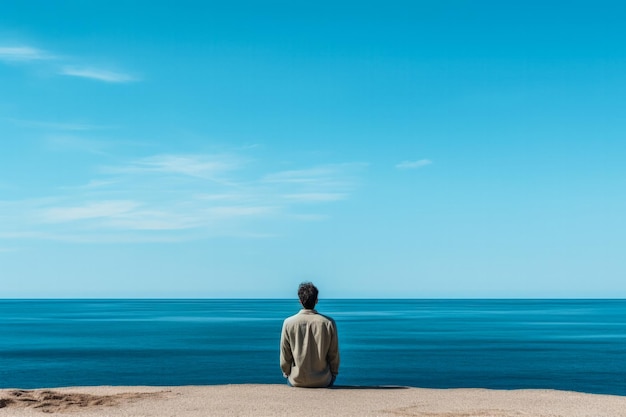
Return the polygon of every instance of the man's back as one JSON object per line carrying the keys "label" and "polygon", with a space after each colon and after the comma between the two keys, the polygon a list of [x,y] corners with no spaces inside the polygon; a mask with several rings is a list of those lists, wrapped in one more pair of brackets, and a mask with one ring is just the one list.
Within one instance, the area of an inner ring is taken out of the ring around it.
{"label": "man's back", "polygon": [[281,339],[280,364],[284,375],[288,376],[291,385],[301,387],[327,387],[333,382],[339,368],[339,356],[337,330],[334,320],[318,313],[313,309],[302,309],[299,313],[286,319],[283,324]]}

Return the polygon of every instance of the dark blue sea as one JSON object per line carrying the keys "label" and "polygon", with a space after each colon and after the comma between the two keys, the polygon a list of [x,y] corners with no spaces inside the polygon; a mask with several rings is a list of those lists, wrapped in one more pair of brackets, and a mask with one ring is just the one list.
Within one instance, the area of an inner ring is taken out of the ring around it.
{"label": "dark blue sea", "polygon": [[[342,362],[337,385],[401,385],[438,388],[477,387],[503,389],[542,388],[626,395],[626,300],[321,300],[317,310],[335,318],[338,327]],[[278,364],[279,337],[283,319],[299,310],[297,300],[0,300],[0,388],[24,388],[99,385],[165,385],[263,383],[284,383]]]}

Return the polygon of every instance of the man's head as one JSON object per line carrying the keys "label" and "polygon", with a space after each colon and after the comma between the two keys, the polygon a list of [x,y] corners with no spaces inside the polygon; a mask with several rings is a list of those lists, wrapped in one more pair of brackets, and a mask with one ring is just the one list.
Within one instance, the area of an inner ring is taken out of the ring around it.
{"label": "man's head", "polygon": [[306,309],[314,309],[317,302],[318,296],[318,289],[310,282],[304,282],[299,285],[298,291],[298,296],[302,305]]}

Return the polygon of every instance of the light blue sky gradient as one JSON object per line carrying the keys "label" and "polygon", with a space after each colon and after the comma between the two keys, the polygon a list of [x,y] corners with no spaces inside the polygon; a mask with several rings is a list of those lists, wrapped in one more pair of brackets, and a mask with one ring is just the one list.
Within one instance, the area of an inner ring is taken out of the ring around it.
{"label": "light blue sky gradient", "polygon": [[240,1],[218,2],[154,1],[15,1],[3,1],[0,23],[0,297],[293,297],[298,282],[311,279],[321,288],[321,297],[626,297],[626,7],[623,2],[585,1],[369,1],[348,2]]}

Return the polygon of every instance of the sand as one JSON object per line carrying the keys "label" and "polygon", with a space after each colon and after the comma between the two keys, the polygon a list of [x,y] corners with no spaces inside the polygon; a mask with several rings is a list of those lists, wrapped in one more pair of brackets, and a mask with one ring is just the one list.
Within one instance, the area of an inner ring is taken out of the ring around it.
{"label": "sand", "polygon": [[341,386],[331,389],[306,389],[269,385],[239,385],[160,387],[75,387],[32,390],[0,389],[0,416],[109,416],[148,417],[253,416],[386,416],[457,417],[626,417],[626,396],[612,396],[549,390],[519,390],[453,389],[441,390],[399,387],[353,387]]}

